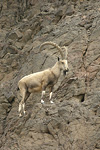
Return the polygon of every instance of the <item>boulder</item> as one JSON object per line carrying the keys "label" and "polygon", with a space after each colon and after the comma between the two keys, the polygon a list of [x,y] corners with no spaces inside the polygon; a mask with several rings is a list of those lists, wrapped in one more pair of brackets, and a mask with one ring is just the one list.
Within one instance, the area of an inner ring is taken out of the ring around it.
{"label": "boulder", "polygon": [[27,42],[31,39],[32,34],[32,30],[30,29],[26,30],[25,32],[22,40],[26,43]]}
{"label": "boulder", "polygon": [[13,31],[8,34],[7,33],[7,38],[11,39],[12,40],[20,40],[23,36],[23,34],[18,30],[14,30],[16,31]]}

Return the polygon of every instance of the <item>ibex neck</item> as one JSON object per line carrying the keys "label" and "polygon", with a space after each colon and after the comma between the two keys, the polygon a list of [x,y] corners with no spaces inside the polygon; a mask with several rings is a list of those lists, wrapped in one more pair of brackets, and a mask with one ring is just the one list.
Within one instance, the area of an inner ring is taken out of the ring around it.
{"label": "ibex neck", "polygon": [[56,62],[56,63],[51,69],[51,70],[55,75],[58,79],[59,77],[61,73],[61,72],[58,62]]}

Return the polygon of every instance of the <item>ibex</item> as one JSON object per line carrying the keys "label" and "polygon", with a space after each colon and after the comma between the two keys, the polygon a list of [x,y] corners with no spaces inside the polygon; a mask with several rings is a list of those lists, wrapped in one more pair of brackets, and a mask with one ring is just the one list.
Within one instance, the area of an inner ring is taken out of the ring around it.
{"label": "ibex", "polygon": [[[59,51],[61,55],[61,60],[58,56],[58,60],[52,68],[49,68],[43,71],[31,74],[24,77],[18,82],[18,87],[19,87],[22,98],[22,99],[19,105],[19,112],[21,117],[22,113],[22,109],[24,114],[25,114],[25,103],[31,93],[42,91],[41,100],[42,105],[44,102],[43,97],[45,94],[46,87],[47,88],[49,88],[50,93],[49,97],[50,103],[53,103],[52,99],[51,101],[52,95],[52,93],[54,85],[57,83],[58,79],[60,76],[62,69],[65,76],[67,71],[68,72],[69,70],[67,61],[66,57],[67,58],[67,47],[66,47],[62,47],[62,48],[55,43],[51,42],[44,42],[40,47],[40,51],[41,49],[44,45],[51,45],[56,47]],[[62,50],[64,48],[65,52],[65,54],[66,56],[64,57]]]}

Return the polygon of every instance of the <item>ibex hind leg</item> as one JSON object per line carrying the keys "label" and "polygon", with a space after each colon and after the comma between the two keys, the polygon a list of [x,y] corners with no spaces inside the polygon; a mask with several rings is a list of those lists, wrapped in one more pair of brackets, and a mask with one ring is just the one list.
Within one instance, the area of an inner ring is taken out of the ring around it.
{"label": "ibex hind leg", "polygon": [[[22,99],[20,103],[19,104],[19,109],[18,110],[20,114],[19,113],[20,118],[22,115],[23,105],[25,100],[26,92],[26,88],[25,90],[24,88],[20,90],[22,97]],[[24,105],[24,107],[25,107],[25,106]]]}
{"label": "ibex hind leg", "polygon": [[30,95],[30,93],[28,91],[25,96],[25,97],[24,101],[22,105],[24,115],[26,113],[25,108],[25,103],[28,98]]}
{"label": "ibex hind leg", "polygon": [[19,103],[19,108],[18,109],[19,113],[19,117],[23,116],[22,115],[21,111],[22,109],[22,105],[23,104]]}
{"label": "ibex hind leg", "polygon": [[49,88],[50,92],[49,97],[50,103],[52,104],[55,103],[51,100],[52,98],[53,91],[52,93],[53,89],[53,86]]}
{"label": "ibex hind leg", "polygon": [[21,103],[19,103],[19,106],[18,111],[21,112]]}

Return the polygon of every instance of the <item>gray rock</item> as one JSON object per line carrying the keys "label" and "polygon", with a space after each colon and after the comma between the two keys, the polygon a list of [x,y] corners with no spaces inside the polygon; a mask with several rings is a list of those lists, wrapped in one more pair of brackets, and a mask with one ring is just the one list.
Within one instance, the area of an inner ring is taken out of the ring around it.
{"label": "gray rock", "polygon": [[74,14],[74,9],[73,5],[69,5],[67,8],[66,15],[70,16]]}
{"label": "gray rock", "polygon": [[26,42],[31,39],[32,34],[32,30],[31,29],[27,29],[29,30],[26,30],[23,37],[23,41]]}
{"label": "gray rock", "polygon": [[7,35],[7,39],[8,38],[12,40],[17,40],[21,39],[23,35],[20,31],[16,30],[14,31],[13,31]]}
{"label": "gray rock", "polygon": [[[38,1],[14,1],[10,0],[9,1],[4,0],[3,2],[0,2],[0,6],[2,5],[0,20],[0,93],[0,150],[20,150],[61,150],[95,150],[100,149],[100,131],[99,133],[100,125],[100,49],[100,36],[99,32],[100,20],[100,5],[98,0],[94,1],[74,0],[55,1],[51,0],[45,1],[44,0]],[[26,114],[19,118],[18,107],[21,97],[20,92],[17,85],[19,80],[24,76],[32,73],[40,71],[53,66],[57,59],[60,55],[56,48],[47,45],[40,53],[39,48],[41,43],[47,41],[52,41],[62,46],[68,46],[68,57],[69,71],[66,76],[61,75],[61,76],[54,90],[52,99],[55,103],[51,105],[49,101],[49,92],[47,91],[44,99],[45,103],[43,106],[40,102],[41,93],[32,93],[26,102]]]}

